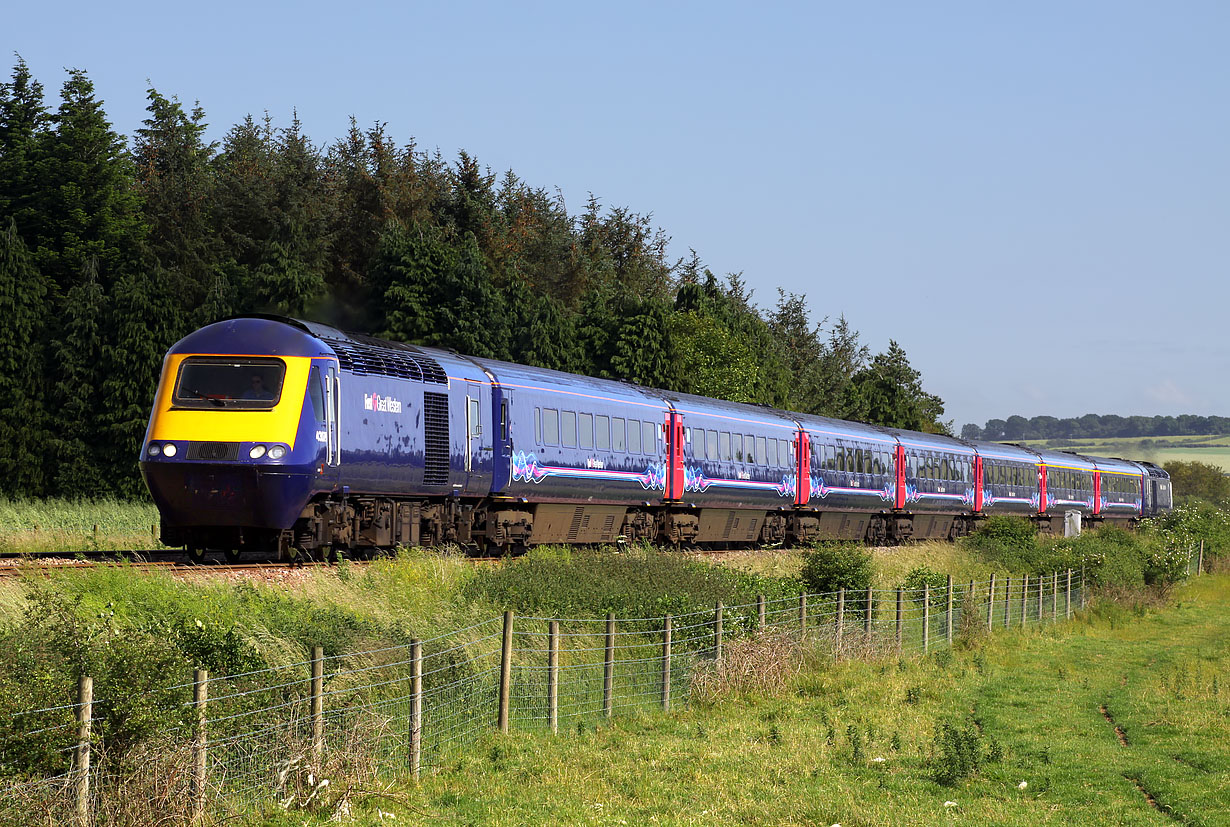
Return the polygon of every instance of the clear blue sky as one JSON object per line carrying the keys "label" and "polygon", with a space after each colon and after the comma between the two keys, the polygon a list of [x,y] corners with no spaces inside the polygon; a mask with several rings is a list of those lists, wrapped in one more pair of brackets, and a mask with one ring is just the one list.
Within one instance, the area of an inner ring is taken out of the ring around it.
{"label": "clear blue sky", "polygon": [[221,1],[208,4],[68,2],[9,6],[0,35],[0,49],[22,54],[55,103],[65,66],[87,69],[118,131],[131,135],[142,121],[147,85],[205,107],[215,140],[248,112],[286,125],[294,108],[317,144],[342,136],[352,114],[363,125],[385,120],[393,136],[454,157],[463,148],[498,172],[511,168],[532,185],[560,189],[575,213],[591,191],[604,203],[652,213],[680,257],[693,247],[715,273],[742,272],[762,306],[774,303],[777,288],[806,293],[818,317],[845,315],[875,351],[897,338],[958,425],[1011,415],[1230,413],[1230,2],[987,2],[749,3],[266,3]]}

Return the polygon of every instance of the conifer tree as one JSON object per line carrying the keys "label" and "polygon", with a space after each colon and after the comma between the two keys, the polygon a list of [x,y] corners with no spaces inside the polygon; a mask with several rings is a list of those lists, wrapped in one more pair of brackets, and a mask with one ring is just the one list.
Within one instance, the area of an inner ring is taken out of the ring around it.
{"label": "conifer tree", "polygon": [[[213,176],[209,165],[216,146],[204,142],[205,124],[203,111],[198,104],[189,114],[175,98],[168,99],[152,88],[147,91],[149,116],[136,134],[133,157],[149,235],[150,250],[160,269],[159,283],[169,285],[170,291],[187,308],[200,307],[213,284],[220,251],[217,237],[211,230],[209,213],[213,200]],[[199,314],[190,322],[206,323],[215,319]]]}
{"label": "conifer tree", "polygon": [[101,436],[95,422],[101,400],[99,390],[99,373],[105,334],[103,327],[106,311],[106,298],[98,277],[96,259],[88,258],[83,266],[83,270],[65,296],[58,337],[54,344],[53,356],[58,368],[58,377],[51,394],[51,404],[59,424],[53,442],[51,477],[53,492],[66,497],[90,497],[108,491],[107,482],[103,475]]}
{"label": "conifer tree", "polygon": [[9,83],[0,84],[0,217],[10,216],[16,221],[18,233],[25,238],[35,238],[44,216],[36,208],[40,193],[34,165],[38,144],[49,123],[49,118],[45,105],[42,85],[33,79],[25,62],[19,57]]}
{"label": "conifer tree", "polygon": [[82,70],[73,69],[61,89],[61,104],[52,119],[54,129],[43,133],[36,149],[35,165],[39,189],[37,207],[46,217],[26,244],[34,248],[35,263],[52,284],[57,296],[63,295],[79,282],[89,263],[104,292],[122,275],[141,265],[145,229],[134,183],[133,167],[122,137],[112,130],[90,80]]}
{"label": "conifer tree", "polygon": [[114,492],[127,497],[139,496],[143,491],[137,465],[164,355],[179,336],[183,326],[179,318],[182,305],[176,301],[170,283],[147,271],[126,274],[116,285],[108,307],[107,340],[103,352],[103,377],[98,396],[101,402],[97,428],[101,438],[98,459]]}
{"label": "conifer tree", "polygon": [[921,382],[921,374],[910,365],[904,350],[896,341],[890,340],[889,350],[877,355],[870,364],[854,377],[853,385],[865,408],[868,423],[919,431],[949,433],[950,425],[939,420],[943,413],[943,402],[938,397],[924,391]]}
{"label": "conifer tree", "polygon": [[18,234],[15,220],[11,216],[0,234],[0,317],[5,321],[0,327],[0,492],[8,496],[36,496],[43,493],[46,438],[43,379],[44,362],[42,348],[46,289],[42,277],[32,266],[24,244]]}

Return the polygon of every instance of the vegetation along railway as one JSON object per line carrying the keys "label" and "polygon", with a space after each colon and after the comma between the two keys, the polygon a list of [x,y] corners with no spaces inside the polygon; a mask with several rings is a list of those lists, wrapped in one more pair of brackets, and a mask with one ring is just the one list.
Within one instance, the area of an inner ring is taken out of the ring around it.
{"label": "vegetation along railway", "polygon": [[987,514],[1013,514],[1030,518],[1043,531],[1060,530],[1065,512],[1078,511],[1086,521],[1128,524],[1171,507],[1170,479],[1155,465],[898,430],[659,390],[374,339],[310,322],[271,316],[245,316],[214,323],[184,337],[167,354],[141,454],[141,471],[161,514],[161,541],[201,559],[211,549],[233,558],[250,551],[285,559],[341,552],[359,555],[394,546],[454,543],[480,554],[514,553],[534,544],[646,541],[681,547],[724,547],[844,538],[879,543],[962,536]]}

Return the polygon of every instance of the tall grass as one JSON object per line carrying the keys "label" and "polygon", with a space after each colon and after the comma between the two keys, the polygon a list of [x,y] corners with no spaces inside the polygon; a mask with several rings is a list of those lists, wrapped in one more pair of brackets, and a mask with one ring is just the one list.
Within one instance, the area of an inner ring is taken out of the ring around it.
{"label": "tall grass", "polygon": [[59,499],[33,500],[12,500],[0,498],[0,552],[80,551],[89,549],[146,550],[161,548],[156,537],[159,516],[154,504],[108,499],[75,501]]}

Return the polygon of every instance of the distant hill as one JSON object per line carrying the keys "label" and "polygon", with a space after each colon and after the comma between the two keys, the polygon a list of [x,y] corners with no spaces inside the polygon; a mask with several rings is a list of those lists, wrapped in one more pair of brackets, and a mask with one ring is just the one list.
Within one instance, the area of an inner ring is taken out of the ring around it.
{"label": "distant hill", "polygon": [[963,426],[960,433],[963,438],[974,440],[1001,441],[1134,439],[1152,437],[1206,437],[1210,435],[1230,435],[1230,417],[1186,415],[1176,416],[1130,416],[1087,414],[1080,417],[1059,418],[1048,416],[1036,416],[1029,419],[1016,415],[1003,419],[990,419],[981,427],[972,423]]}

